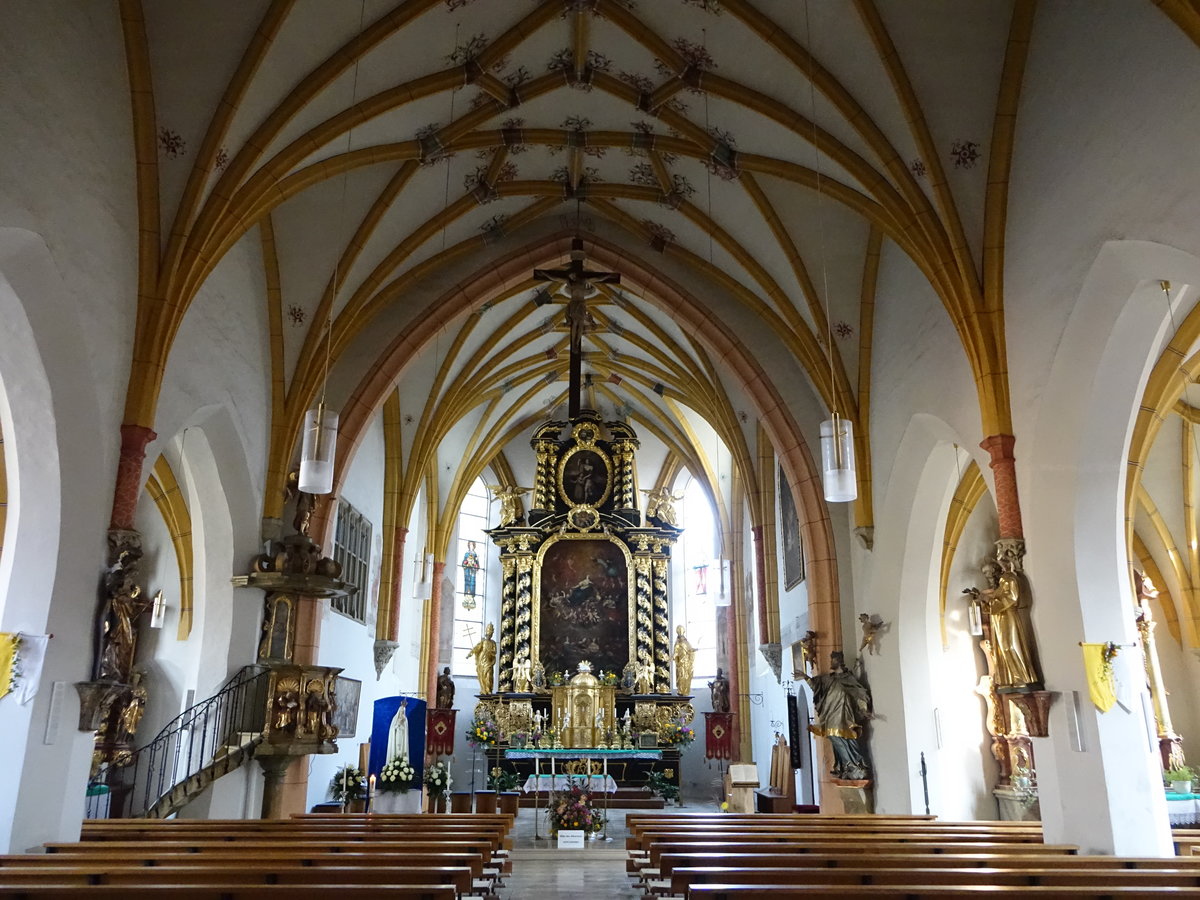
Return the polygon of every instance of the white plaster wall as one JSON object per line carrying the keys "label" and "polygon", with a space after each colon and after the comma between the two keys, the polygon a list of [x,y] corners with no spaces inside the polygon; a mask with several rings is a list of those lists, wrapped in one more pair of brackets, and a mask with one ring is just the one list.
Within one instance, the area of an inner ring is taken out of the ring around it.
{"label": "white plaster wall", "polygon": [[983,699],[974,692],[980,676],[986,673],[986,661],[978,645],[980,638],[970,635],[964,588],[983,584],[980,566],[984,560],[993,557],[997,528],[995,509],[990,494],[983,495],[961,534],[947,582],[945,623],[946,643],[940,647],[935,644],[930,660],[933,688],[932,702],[937,712],[938,744],[933,754],[926,754],[930,777],[941,781],[939,806],[932,811],[946,820],[998,819],[999,809],[991,792],[999,775],[998,765],[992,756],[986,725],[986,709]]}

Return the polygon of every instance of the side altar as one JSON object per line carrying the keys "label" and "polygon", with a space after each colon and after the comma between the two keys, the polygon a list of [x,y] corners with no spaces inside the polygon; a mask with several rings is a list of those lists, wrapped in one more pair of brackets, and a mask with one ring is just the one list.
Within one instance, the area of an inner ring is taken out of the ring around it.
{"label": "side altar", "polygon": [[[584,409],[566,422],[547,422],[536,429],[531,441],[537,462],[533,488],[493,487],[502,503],[499,526],[487,532],[500,551],[501,600],[498,642],[493,645],[497,667],[496,691],[480,693],[475,717],[494,721],[502,737],[500,746],[519,746],[541,733],[543,747],[585,748],[618,747],[632,737],[639,747],[671,746],[672,726],[690,726],[695,716],[690,697],[691,649],[679,629],[687,660],[680,665],[676,649],[676,685],[672,690],[672,633],[668,592],[671,551],[680,533],[668,490],[638,491],[636,467],[637,435],[626,421],[603,422],[594,411]],[[650,497],[645,516],[639,505],[639,493]],[[529,511],[522,510],[522,497],[533,491]]]}

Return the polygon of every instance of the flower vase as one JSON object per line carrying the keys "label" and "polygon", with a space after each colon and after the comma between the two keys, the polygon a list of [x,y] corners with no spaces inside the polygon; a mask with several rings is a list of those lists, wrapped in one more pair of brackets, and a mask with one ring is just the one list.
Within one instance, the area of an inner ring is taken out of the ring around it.
{"label": "flower vase", "polygon": [[1178,794],[1191,794],[1191,782],[1183,780],[1171,781],[1171,787],[1174,792]]}

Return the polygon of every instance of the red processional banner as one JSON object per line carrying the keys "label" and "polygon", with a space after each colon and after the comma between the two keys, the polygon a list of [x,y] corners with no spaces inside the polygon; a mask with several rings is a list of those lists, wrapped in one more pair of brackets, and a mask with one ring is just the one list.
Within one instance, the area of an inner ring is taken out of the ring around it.
{"label": "red processional banner", "polygon": [[706,722],[705,737],[706,743],[705,756],[709,759],[728,760],[732,759],[733,751],[733,713],[704,712]]}
{"label": "red processional banner", "polygon": [[427,708],[426,737],[426,754],[432,757],[443,755],[453,755],[454,749],[456,710],[452,709]]}

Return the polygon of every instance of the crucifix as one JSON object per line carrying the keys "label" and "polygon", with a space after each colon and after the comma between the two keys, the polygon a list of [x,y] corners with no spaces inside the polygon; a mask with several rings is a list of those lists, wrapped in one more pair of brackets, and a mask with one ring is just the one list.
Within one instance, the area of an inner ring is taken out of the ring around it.
{"label": "crucifix", "polygon": [[565,320],[570,332],[569,393],[568,415],[572,419],[579,415],[582,384],[582,336],[591,318],[587,310],[587,300],[597,293],[596,283],[620,284],[620,274],[612,272],[589,271],[585,267],[586,254],[582,239],[576,237],[572,241],[569,263],[564,268],[550,270],[534,269],[534,280],[555,282],[560,285],[559,291],[567,293],[567,302]]}

